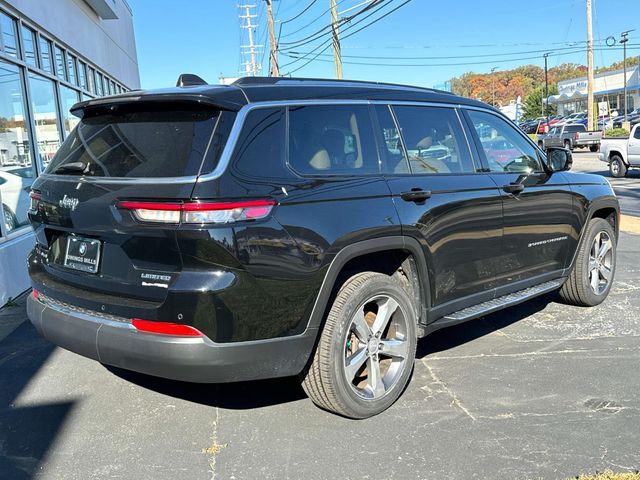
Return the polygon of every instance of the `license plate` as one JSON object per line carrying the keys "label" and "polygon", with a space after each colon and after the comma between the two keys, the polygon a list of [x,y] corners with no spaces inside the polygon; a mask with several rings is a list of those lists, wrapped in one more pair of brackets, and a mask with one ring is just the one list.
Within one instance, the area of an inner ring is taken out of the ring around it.
{"label": "license plate", "polygon": [[73,236],[69,236],[67,240],[67,246],[64,261],[64,266],[73,269],[90,273],[97,273],[100,257],[100,250],[101,244],[99,240],[85,238]]}

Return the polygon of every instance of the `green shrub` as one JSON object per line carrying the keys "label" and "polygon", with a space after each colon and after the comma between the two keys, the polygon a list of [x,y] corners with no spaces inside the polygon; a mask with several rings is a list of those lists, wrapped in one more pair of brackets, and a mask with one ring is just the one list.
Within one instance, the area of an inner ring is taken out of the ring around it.
{"label": "green shrub", "polygon": [[611,128],[605,130],[605,137],[609,138],[612,137],[625,137],[629,136],[629,131],[623,128]]}

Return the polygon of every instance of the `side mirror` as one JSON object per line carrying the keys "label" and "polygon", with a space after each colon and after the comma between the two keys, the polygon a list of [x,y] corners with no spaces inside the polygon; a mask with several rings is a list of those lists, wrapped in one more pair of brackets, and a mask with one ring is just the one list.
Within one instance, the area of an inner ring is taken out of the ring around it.
{"label": "side mirror", "polygon": [[547,159],[547,163],[548,167],[551,172],[567,171],[571,169],[573,161],[572,158],[572,154],[570,150],[562,148],[552,148],[547,149],[546,153]]}

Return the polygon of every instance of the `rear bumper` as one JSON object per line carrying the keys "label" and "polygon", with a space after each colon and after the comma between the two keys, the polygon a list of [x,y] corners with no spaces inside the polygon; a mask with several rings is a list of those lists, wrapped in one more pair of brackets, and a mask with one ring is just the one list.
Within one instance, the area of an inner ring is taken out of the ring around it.
{"label": "rear bumper", "polygon": [[125,319],[75,310],[45,299],[35,299],[31,294],[27,301],[27,315],[40,334],[58,346],[109,365],[151,375],[178,380],[203,383],[217,383],[281,377],[295,375],[301,372],[310,356],[315,341],[317,330],[308,330],[302,335],[265,340],[224,344],[213,342],[206,337],[180,337],[139,332]]}

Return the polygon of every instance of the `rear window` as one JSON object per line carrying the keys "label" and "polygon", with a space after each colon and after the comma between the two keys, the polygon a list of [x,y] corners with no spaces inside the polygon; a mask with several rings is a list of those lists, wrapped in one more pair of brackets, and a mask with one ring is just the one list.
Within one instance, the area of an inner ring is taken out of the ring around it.
{"label": "rear window", "polygon": [[44,173],[108,177],[127,177],[134,178],[191,176],[199,173],[218,115],[217,111],[150,111],[140,112],[132,111],[114,114],[106,114],[83,118],[64,143],[52,160]]}
{"label": "rear window", "polygon": [[586,131],[586,127],[582,125],[570,125],[565,127],[565,132],[576,133],[574,132]]}

